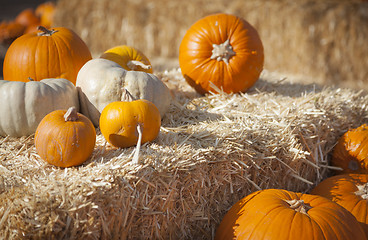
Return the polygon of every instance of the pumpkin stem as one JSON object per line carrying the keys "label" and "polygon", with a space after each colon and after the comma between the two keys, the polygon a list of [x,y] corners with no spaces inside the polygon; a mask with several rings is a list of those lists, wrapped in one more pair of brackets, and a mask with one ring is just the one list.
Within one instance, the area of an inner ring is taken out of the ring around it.
{"label": "pumpkin stem", "polygon": [[140,67],[144,69],[151,69],[152,67],[151,65],[147,65],[139,61],[133,60],[127,62],[127,66],[132,70],[137,70],[139,66]]}
{"label": "pumpkin stem", "polygon": [[298,212],[305,214],[307,214],[307,211],[311,209],[312,207],[304,203],[304,200],[300,200],[294,199],[292,200],[285,200],[290,206],[290,208]]}
{"label": "pumpkin stem", "polygon": [[368,198],[368,184],[363,184],[365,185],[357,185],[358,191],[355,192],[355,195],[360,196],[362,199],[367,200]]}
{"label": "pumpkin stem", "polygon": [[36,35],[41,36],[50,36],[55,33],[59,31],[52,29],[50,30],[42,26],[38,26],[38,30],[42,32],[40,32]]}
{"label": "pumpkin stem", "polygon": [[30,77],[28,77],[29,82],[30,81],[34,81],[34,79]]}
{"label": "pumpkin stem", "polygon": [[121,89],[123,90],[121,98],[121,101],[126,102],[131,102],[135,100],[136,100],[126,88]]}
{"label": "pumpkin stem", "polygon": [[140,149],[142,140],[142,133],[140,124],[137,125],[138,139],[137,144],[132,160],[133,164],[138,164],[139,156]]}
{"label": "pumpkin stem", "polygon": [[217,45],[218,44],[213,44],[213,47],[212,54],[210,58],[212,59],[216,59],[218,61],[223,61],[227,64],[229,63],[229,59],[236,54],[233,50],[233,49],[229,42],[229,39],[227,39],[224,43]]}
{"label": "pumpkin stem", "polygon": [[76,121],[78,119],[78,115],[75,107],[73,106],[74,107],[70,107],[64,115],[65,122],[66,121]]}

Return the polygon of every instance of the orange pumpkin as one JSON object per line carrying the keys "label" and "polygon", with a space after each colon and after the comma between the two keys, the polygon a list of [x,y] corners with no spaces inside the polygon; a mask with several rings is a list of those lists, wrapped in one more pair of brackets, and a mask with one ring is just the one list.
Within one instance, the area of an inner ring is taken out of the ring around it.
{"label": "orange pumpkin", "polygon": [[113,145],[113,146],[122,148],[136,145],[140,139],[141,143],[152,141],[156,138],[159,133],[161,124],[161,118],[158,108],[151,102],[144,99],[134,100],[131,94],[125,89],[122,97],[122,101],[118,101],[110,103],[102,110],[99,122],[101,132],[107,141]]}
{"label": "orange pumpkin", "polygon": [[342,168],[342,171],[336,171],[339,173],[368,173],[368,125],[364,124],[359,127],[348,131],[339,139],[332,152],[331,165]]}
{"label": "orange pumpkin", "polygon": [[67,167],[80,165],[88,159],[93,152],[96,140],[96,134],[95,129],[91,121],[83,115],[77,112],[75,108],[71,106],[68,111],[62,110],[56,110],[46,115],[39,124],[36,131],[34,140],[36,149],[41,158],[49,163],[59,167]]}
{"label": "orange pumpkin", "polygon": [[328,178],[323,181],[314,188],[311,192],[312,194],[316,194],[327,198],[337,203],[352,213],[360,223],[366,234],[368,237],[368,175],[364,174],[343,174]]}
{"label": "orange pumpkin", "polygon": [[277,240],[291,240],[296,239],[300,240],[323,239],[352,239],[356,240],[361,239],[366,239],[365,233],[360,225],[353,215],[345,209],[332,201],[320,196],[307,194],[297,193],[280,189],[268,189],[255,192],[237,202],[226,214],[222,220],[216,232],[215,240],[234,239],[249,239],[256,240],[260,239]]}
{"label": "orange pumpkin", "polygon": [[52,26],[53,24],[53,19],[55,11],[55,4],[52,2],[45,2],[39,5],[38,5],[35,11],[36,17],[37,15],[40,19],[40,24],[48,28]]}
{"label": "orange pumpkin", "polygon": [[201,19],[192,25],[186,33],[180,45],[179,54],[179,62],[182,73],[188,83],[198,92],[202,94],[206,93],[210,91],[216,92],[218,91],[210,85],[212,84],[227,93],[243,92],[250,88],[258,79],[263,69],[264,59],[263,46],[260,38],[255,28],[242,18],[236,16],[225,14],[214,14]]}
{"label": "orange pumpkin", "polygon": [[91,54],[87,46],[79,36],[71,30],[63,27],[59,27],[49,30],[43,27],[36,33],[25,34],[15,40],[8,49],[5,56],[3,66],[3,75],[4,79],[8,79],[14,81],[26,81],[30,78],[37,81],[47,78],[65,78],[75,84],[78,72],[83,65],[92,58]]}
{"label": "orange pumpkin", "polygon": [[10,44],[15,39],[23,34],[26,28],[26,27],[19,23],[13,22],[8,22],[2,21],[0,24],[0,43],[6,44]]}
{"label": "orange pumpkin", "polygon": [[15,21],[16,22],[23,25],[23,26],[28,27],[34,25],[39,25],[40,23],[40,18],[36,16],[35,12],[32,8],[28,8],[22,11],[16,16]]}

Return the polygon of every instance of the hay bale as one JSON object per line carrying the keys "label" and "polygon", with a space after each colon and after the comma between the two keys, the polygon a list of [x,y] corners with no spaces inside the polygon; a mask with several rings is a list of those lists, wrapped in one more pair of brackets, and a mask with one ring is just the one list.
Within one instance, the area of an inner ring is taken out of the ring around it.
{"label": "hay bale", "polygon": [[154,142],[144,144],[140,151],[140,163],[132,166],[131,159],[136,148],[117,149],[108,144],[98,131],[96,147],[90,160],[81,166],[65,169],[54,167],[41,160],[35,150],[33,136],[20,138],[0,137],[0,235],[7,239],[206,239],[213,238],[217,226],[226,212],[236,201],[255,190],[270,188],[282,188],[294,191],[307,192],[317,183],[328,176],[330,167],[328,163],[329,153],[338,138],[349,128],[356,127],[367,120],[367,97],[364,93],[346,89],[322,88],[314,84],[306,84],[304,79],[285,79],[273,72],[264,71],[260,79],[248,93],[229,95],[225,94],[198,96],[186,83],[177,68],[157,74],[169,87],[175,97],[174,102],[162,123],[160,134]]}
{"label": "hay bale", "polygon": [[[131,1],[127,0],[88,0],[82,1],[59,0],[56,15],[56,24],[73,28],[88,44],[95,56],[99,56],[105,50],[115,45],[124,44],[132,45],[140,49],[151,59],[158,57],[163,58],[175,58],[174,64],[178,64],[177,59],[180,42],[188,28],[197,20],[209,14],[220,12],[235,14],[244,18],[256,27],[264,44],[265,54],[265,68],[272,71],[303,75],[315,78],[315,82],[326,84],[334,84],[342,86],[367,89],[368,70],[368,49],[365,45],[368,38],[368,3],[360,0],[334,0],[308,1],[304,0],[294,1],[280,0],[276,1],[256,0],[247,1],[239,0],[190,0],[184,1],[150,0]],[[160,64],[160,69],[167,69],[171,66],[164,68]]]}

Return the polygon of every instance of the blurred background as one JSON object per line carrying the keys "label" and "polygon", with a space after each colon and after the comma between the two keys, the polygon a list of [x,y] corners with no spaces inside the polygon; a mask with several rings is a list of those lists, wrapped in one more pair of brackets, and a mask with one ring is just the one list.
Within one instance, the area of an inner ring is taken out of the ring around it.
{"label": "blurred background", "polygon": [[[55,5],[52,26],[61,26],[73,29],[88,45],[94,57],[98,57],[104,51],[117,45],[126,44],[140,49],[151,61],[156,71],[168,70],[179,67],[178,60],[178,51],[181,40],[187,30],[195,21],[209,14],[221,12],[233,14],[242,17],[256,28],[262,40],[265,51],[265,69],[292,76],[301,76],[314,82],[325,85],[331,85],[368,90],[368,1],[360,0],[205,0],[83,0],[56,0],[51,2]],[[0,22],[12,22],[22,10],[29,8],[35,8],[46,1],[26,0],[16,0],[6,1],[2,0],[0,4]],[[1,62],[5,54],[7,48],[13,39],[1,39],[1,26],[0,29],[1,52],[0,57]]]}

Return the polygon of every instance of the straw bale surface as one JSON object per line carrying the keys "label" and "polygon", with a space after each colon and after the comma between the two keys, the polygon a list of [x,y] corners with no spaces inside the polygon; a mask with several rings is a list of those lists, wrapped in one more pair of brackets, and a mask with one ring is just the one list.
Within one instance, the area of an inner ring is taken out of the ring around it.
{"label": "straw bale surface", "polygon": [[55,21],[57,25],[63,25],[74,29],[86,42],[95,56],[99,56],[104,51],[116,45],[126,44],[136,47],[144,52],[150,60],[159,57],[177,59],[180,42],[188,28],[195,22],[204,16],[214,13],[223,12],[237,15],[242,17],[252,24],[258,31],[264,45],[265,59],[265,68],[269,70],[287,73],[307,75],[324,84],[334,84],[342,86],[368,89],[368,49],[367,45],[368,33],[368,3],[360,0],[321,0],[317,1],[309,0],[276,0],[272,1],[264,0],[190,0],[182,1],[160,0],[59,0]]}
{"label": "straw bale surface", "polygon": [[337,139],[349,128],[356,127],[367,120],[367,97],[365,93],[347,89],[322,88],[314,84],[305,83],[305,79],[284,78],[277,73],[264,71],[260,79],[248,93],[198,96],[186,83],[177,68],[157,74],[169,86],[174,98],[170,110],[163,119],[161,131],[157,139],[142,146],[139,153],[139,164],[133,165],[131,161],[135,148],[117,149],[109,145],[98,131],[96,146],[91,159],[79,167],[61,169],[45,163],[36,153],[33,136],[18,138],[0,137],[0,236],[8,239],[212,239],[217,226],[226,212],[237,200],[256,190],[270,188],[282,188],[294,191],[307,192],[329,174],[328,156]]}

